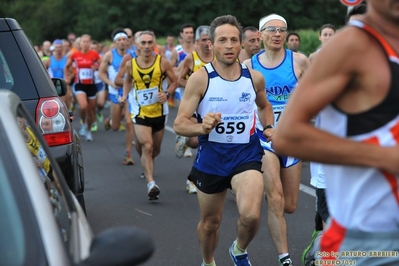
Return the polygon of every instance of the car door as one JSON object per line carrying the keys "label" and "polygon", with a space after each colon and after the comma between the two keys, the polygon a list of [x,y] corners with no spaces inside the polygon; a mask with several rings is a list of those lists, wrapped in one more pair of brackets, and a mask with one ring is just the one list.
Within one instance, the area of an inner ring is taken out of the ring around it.
{"label": "car door", "polygon": [[[78,211],[80,207],[69,189],[67,184],[58,165],[49,151],[48,145],[34,123],[25,107],[21,103],[18,107],[16,119],[29,151],[31,155],[31,158],[34,163],[41,178],[53,211],[53,216],[58,225],[60,234],[62,235],[62,239],[72,261],[77,262],[81,260],[84,256],[88,255],[92,234],[91,230],[86,220],[82,211]],[[49,120],[45,126],[52,127],[51,120]]]}

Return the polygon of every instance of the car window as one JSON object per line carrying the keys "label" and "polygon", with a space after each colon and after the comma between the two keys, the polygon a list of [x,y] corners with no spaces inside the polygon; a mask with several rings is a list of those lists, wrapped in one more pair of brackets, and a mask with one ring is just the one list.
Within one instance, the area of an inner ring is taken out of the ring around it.
{"label": "car window", "polygon": [[70,211],[67,203],[65,194],[70,192],[62,189],[59,178],[62,174],[58,172],[59,168],[55,167],[56,163],[49,155],[47,145],[34,124],[31,124],[27,121],[32,121],[25,109],[21,105],[17,112],[17,121],[27,146],[32,156],[31,158],[36,166],[39,174],[42,180],[52,206],[54,215],[58,224],[65,243],[69,243],[69,238],[71,227]]}
{"label": "car window", "polygon": [[30,99],[34,99],[38,97],[35,85],[29,72],[24,59],[15,40],[13,36],[10,32],[0,32],[0,88],[11,90],[15,92],[22,100]]}
{"label": "car window", "polygon": [[11,149],[10,140],[6,137],[2,123],[0,123],[0,217],[0,265],[14,266],[27,265],[46,265],[45,253],[33,209],[28,197],[25,185],[21,177],[21,173]]}

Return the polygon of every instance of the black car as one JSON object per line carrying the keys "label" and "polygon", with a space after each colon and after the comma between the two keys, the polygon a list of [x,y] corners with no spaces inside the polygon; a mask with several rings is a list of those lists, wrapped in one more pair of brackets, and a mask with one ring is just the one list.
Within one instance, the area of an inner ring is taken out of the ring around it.
{"label": "black car", "polygon": [[0,18],[0,89],[7,89],[12,91],[18,95],[31,114],[49,146],[52,154],[56,159],[62,171],[70,189],[75,195],[84,210],[85,210],[84,193],[84,170],[81,146],[79,137],[75,130],[73,129],[68,110],[59,96],[65,95],[67,89],[65,81],[61,79],[51,79],[48,74],[41,60],[32,45],[30,41],[16,20],[11,18]]}

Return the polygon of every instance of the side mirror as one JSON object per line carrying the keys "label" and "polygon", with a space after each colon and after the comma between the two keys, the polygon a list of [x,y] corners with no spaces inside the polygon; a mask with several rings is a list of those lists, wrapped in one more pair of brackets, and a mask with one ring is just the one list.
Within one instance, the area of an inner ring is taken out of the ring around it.
{"label": "side mirror", "polygon": [[130,266],[137,265],[149,259],[155,250],[155,245],[149,233],[139,228],[125,226],[127,227],[120,227],[108,229],[95,236],[91,244],[89,257],[77,265],[75,266]]}
{"label": "side mirror", "polygon": [[58,96],[62,96],[66,95],[67,91],[67,85],[64,79],[56,78],[52,78],[53,83],[56,89]]}

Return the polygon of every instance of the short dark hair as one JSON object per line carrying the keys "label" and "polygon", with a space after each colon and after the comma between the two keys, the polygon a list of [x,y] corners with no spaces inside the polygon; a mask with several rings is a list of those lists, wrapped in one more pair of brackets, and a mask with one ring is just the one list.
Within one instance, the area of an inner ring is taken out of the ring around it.
{"label": "short dark hair", "polygon": [[223,25],[228,24],[236,27],[239,31],[239,39],[242,40],[242,38],[243,32],[242,27],[235,16],[229,15],[223,15],[225,16],[221,16],[217,17],[211,22],[209,30],[209,37],[211,41],[211,43],[214,43],[215,33],[216,28]]}
{"label": "short dark hair", "polygon": [[319,31],[319,35],[321,35],[322,31],[327,28],[329,28],[333,30],[335,33],[336,29],[335,26],[329,23],[327,24],[322,25]]}
{"label": "short dark hair", "polygon": [[183,33],[184,31],[184,29],[188,28],[192,28],[194,32],[194,26],[191,24],[185,23],[187,24],[183,24],[180,29],[180,32]]}
{"label": "short dark hair", "polygon": [[117,28],[112,32],[111,37],[112,41],[113,40],[116,34],[121,33],[126,33],[124,34],[128,35],[124,30],[124,28]]}
{"label": "short dark hair", "polygon": [[367,2],[364,2],[360,4],[353,7],[348,13],[345,19],[345,23],[347,23],[349,21],[350,17],[354,15],[358,15],[365,14],[367,10]]}
{"label": "short dark hair", "polygon": [[294,36],[298,37],[299,43],[300,41],[300,37],[298,33],[294,32],[290,32],[287,36],[286,38],[286,42],[288,42],[290,36]]}
{"label": "short dark hair", "polygon": [[243,29],[242,40],[243,42],[246,38],[246,31],[257,32],[258,32],[258,29],[256,27],[252,26],[248,26]]}

